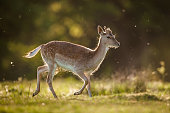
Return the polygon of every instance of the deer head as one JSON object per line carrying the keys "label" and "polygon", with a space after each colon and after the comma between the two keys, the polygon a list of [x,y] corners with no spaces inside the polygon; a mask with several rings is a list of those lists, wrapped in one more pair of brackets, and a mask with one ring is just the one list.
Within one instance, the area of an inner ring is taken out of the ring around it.
{"label": "deer head", "polygon": [[102,27],[98,25],[97,30],[98,30],[98,34],[99,34],[101,39],[101,43],[105,45],[106,47],[111,48],[115,48],[115,49],[119,47],[120,45],[120,43],[115,39],[115,35],[113,35],[111,29],[109,28],[104,27],[104,31]]}

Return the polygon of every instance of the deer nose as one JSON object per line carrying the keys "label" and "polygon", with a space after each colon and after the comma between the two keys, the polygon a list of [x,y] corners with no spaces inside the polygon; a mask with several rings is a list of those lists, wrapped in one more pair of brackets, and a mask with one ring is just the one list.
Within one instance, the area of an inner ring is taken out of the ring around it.
{"label": "deer nose", "polygon": [[117,46],[120,46],[120,42],[116,43],[119,45]]}

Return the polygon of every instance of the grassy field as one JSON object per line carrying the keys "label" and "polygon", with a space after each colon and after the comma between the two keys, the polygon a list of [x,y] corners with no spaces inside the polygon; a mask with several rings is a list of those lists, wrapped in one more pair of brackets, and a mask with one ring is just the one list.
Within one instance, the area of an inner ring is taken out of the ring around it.
{"label": "grassy field", "polygon": [[41,91],[38,96],[32,97],[32,94],[36,88],[36,80],[29,81],[25,80],[21,80],[13,82],[0,82],[0,112],[3,113],[9,112],[12,113],[21,113],[19,112],[25,113],[30,112],[30,113],[34,112],[41,113],[45,112],[64,113],[170,113],[170,84],[168,83],[156,82],[152,82],[144,83],[140,81],[136,82],[129,81],[123,82],[119,82],[112,80],[92,80],[92,91],[93,97],[91,98],[87,96],[87,91],[84,91],[82,95],[74,96],[73,93],[80,88],[84,83],[79,80],[72,78],[68,78],[62,79],[58,78],[53,81],[53,85],[57,95],[59,99],[54,99],[51,93],[48,88],[48,86],[45,81],[41,81]]}

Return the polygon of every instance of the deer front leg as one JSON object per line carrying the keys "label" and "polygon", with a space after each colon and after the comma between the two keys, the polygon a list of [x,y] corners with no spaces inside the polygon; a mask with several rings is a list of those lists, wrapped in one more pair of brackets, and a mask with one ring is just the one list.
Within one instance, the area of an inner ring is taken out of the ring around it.
{"label": "deer front leg", "polygon": [[37,86],[36,90],[33,94],[33,97],[39,93],[40,91],[40,80],[42,73],[48,71],[48,67],[45,65],[43,66],[39,66],[37,69]]}
{"label": "deer front leg", "polygon": [[87,91],[88,91],[89,97],[92,97],[91,91],[90,80],[90,74],[88,77],[87,75],[88,83],[86,87]]}
{"label": "deer front leg", "polygon": [[79,77],[84,81],[84,84],[82,88],[78,91],[73,94],[75,95],[80,95],[81,94],[88,83],[88,79],[87,78],[84,74],[85,73],[78,73]]}
{"label": "deer front leg", "polygon": [[55,65],[49,66],[49,72],[47,77],[47,81],[49,88],[52,93],[55,99],[56,97],[57,99],[57,96],[53,88],[52,83],[53,76],[55,72],[56,68],[56,65],[54,64]]}

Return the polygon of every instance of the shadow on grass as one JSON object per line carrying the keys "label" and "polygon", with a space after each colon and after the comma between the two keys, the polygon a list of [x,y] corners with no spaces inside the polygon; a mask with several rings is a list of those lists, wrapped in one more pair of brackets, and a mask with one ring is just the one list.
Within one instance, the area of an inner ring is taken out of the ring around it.
{"label": "shadow on grass", "polygon": [[162,101],[162,99],[161,99],[155,95],[147,93],[137,93],[133,94],[121,94],[115,95],[109,98],[115,98],[127,100],[134,100],[138,101],[142,100],[149,101]]}

